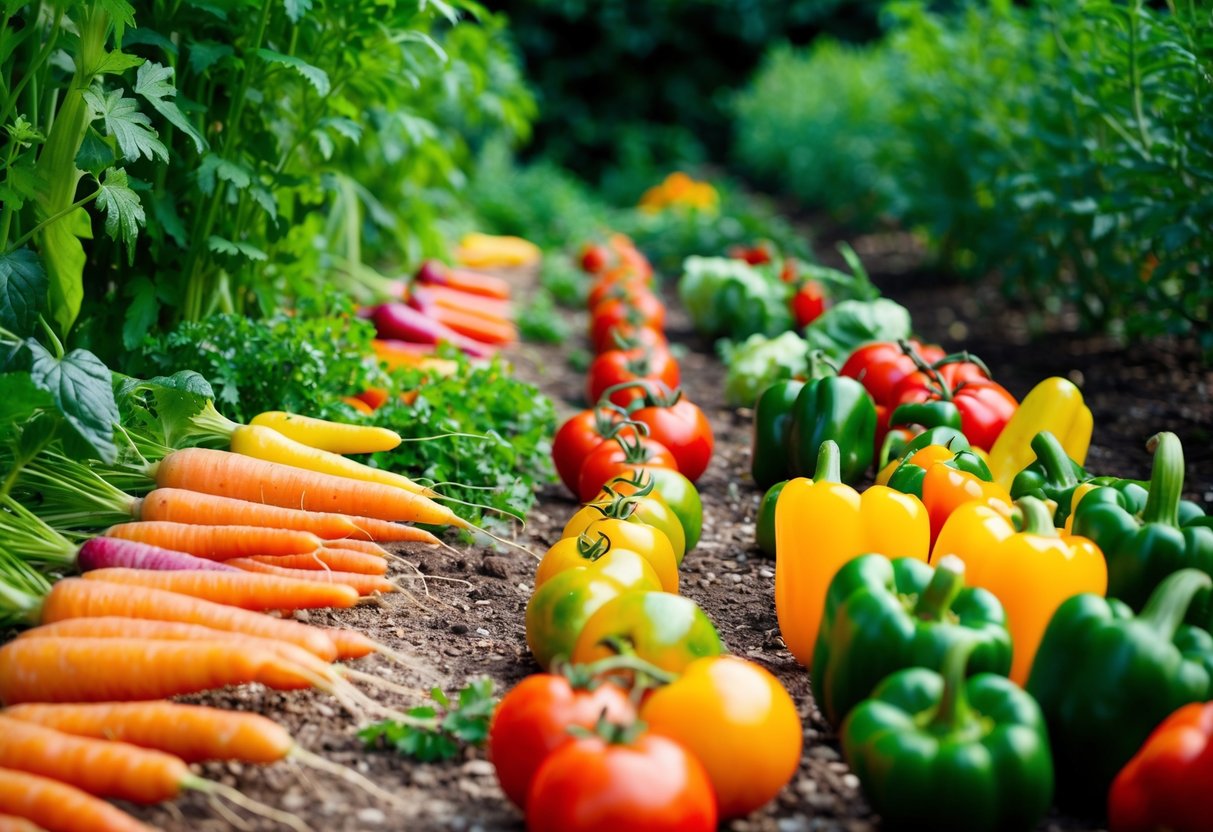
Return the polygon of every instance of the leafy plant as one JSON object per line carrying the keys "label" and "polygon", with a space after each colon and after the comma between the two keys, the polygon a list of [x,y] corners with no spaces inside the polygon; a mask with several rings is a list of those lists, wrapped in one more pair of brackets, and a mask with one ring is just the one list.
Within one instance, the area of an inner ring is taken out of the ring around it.
{"label": "leafy plant", "polygon": [[521,337],[527,341],[550,344],[561,344],[567,340],[571,331],[569,324],[559,313],[552,293],[540,286],[532,295],[519,314],[517,322]]}
{"label": "leafy plant", "polygon": [[419,724],[410,724],[392,720],[378,722],[360,730],[358,736],[368,748],[389,747],[401,755],[425,762],[435,762],[455,759],[463,745],[482,746],[487,739],[491,720],[496,701],[493,695],[493,681],[487,677],[474,681],[459,691],[454,702],[439,688],[432,689],[431,696],[436,705],[417,706],[407,711],[406,715],[417,720]]}

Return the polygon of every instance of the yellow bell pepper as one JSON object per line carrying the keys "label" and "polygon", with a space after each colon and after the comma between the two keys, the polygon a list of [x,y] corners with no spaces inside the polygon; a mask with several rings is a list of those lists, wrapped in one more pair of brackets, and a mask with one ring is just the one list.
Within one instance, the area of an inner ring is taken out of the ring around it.
{"label": "yellow bell pepper", "polygon": [[989,454],[989,466],[996,482],[1009,490],[1016,475],[1035,460],[1036,456],[1030,442],[1039,431],[1048,430],[1057,437],[1069,457],[1080,465],[1084,464],[1089,447],[1093,426],[1092,411],[1084,404],[1082,394],[1074,384],[1064,378],[1052,377],[1040,382],[1024,399],[999,436]]}
{"label": "yellow bell pepper", "polygon": [[1010,519],[993,507],[979,502],[969,502],[955,510],[944,526],[932,550],[932,562],[953,554],[965,562],[966,585],[982,587],[997,596],[1004,606],[1013,643],[1011,679],[1021,685],[1025,684],[1039,643],[1054,612],[1067,599],[1079,593],[1107,593],[1107,566],[1100,548],[1088,539],[1056,531],[1051,513],[1044,503],[1033,498],[1022,498],[1017,504],[1023,516],[1023,531],[1017,532]]}
{"label": "yellow bell pepper", "polygon": [[776,548],[775,579],[776,611],[783,639],[799,664],[810,666],[825,602],[826,591],[836,572],[847,562],[860,554],[879,553],[891,558],[910,557],[927,561],[930,532],[926,509],[916,497],[882,486],[873,486],[861,494],[841,482],[838,445],[830,439],[821,445],[814,479],[794,478],[784,486],[775,508]]}
{"label": "yellow bell pepper", "polygon": [[542,255],[541,250],[534,244],[522,238],[513,236],[497,236],[478,233],[469,233],[463,237],[454,256],[461,265],[471,268],[513,267],[530,265],[539,261]]}

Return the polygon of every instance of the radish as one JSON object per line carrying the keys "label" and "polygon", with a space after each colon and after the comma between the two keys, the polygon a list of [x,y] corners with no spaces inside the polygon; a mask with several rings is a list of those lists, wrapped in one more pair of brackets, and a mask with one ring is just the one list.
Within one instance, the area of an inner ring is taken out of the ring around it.
{"label": "radish", "polygon": [[387,303],[375,308],[372,319],[381,338],[424,344],[436,344],[441,341],[447,341],[473,357],[484,358],[491,357],[494,352],[489,346],[461,335],[416,309],[402,303]]}
{"label": "radish", "polygon": [[88,540],[80,547],[76,559],[78,568],[83,572],[96,569],[118,567],[159,570],[186,570],[241,571],[223,563],[139,542],[108,537],[97,537]]}

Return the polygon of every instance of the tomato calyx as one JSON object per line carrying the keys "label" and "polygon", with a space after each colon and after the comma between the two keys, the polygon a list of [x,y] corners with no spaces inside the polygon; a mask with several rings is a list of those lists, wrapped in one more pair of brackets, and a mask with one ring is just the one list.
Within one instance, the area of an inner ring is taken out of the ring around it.
{"label": "tomato calyx", "polygon": [[579,556],[592,563],[598,560],[609,552],[612,544],[608,536],[602,532],[598,532],[598,540],[591,540],[584,531],[578,536],[576,545]]}
{"label": "tomato calyx", "polygon": [[[615,441],[622,450],[624,455],[622,462],[628,465],[642,464],[650,461],[652,457],[650,448],[646,446],[643,440],[650,435],[650,427],[643,423],[625,418],[613,424],[610,431],[606,436],[606,441]],[[626,432],[624,428],[632,428],[631,435]]]}
{"label": "tomato calyx", "polygon": [[606,518],[626,520],[634,514],[639,507],[641,500],[649,496],[654,492],[655,485],[651,478],[645,484],[638,486],[637,490],[630,494],[626,495],[608,485],[603,485],[602,492],[608,495],[604,498],[587,504]]}
{"label": "tomato calyx", "polygon": [[944,367],[951,364],[971,364],[977,367],[988,379],[992,379],[992,375],[988,367],[981,359],[967,351],[948,354],[934,362],[928,363],[911,343],[905,339],[899,339],[898,345],[906,356],[913,362],[917,370],[923,373],[926,378],[926,389],[941,401],[950,402],[958,392],[966,386],[966,382],[962,382],[954,387],[949,384],[940,371]]}

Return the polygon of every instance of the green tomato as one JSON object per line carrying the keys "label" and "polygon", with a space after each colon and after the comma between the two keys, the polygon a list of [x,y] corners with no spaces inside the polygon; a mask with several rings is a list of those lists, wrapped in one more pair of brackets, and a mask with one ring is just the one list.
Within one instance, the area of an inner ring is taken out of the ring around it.
{"label": "green tomato", "polygon": [[646,472],[653,477],[655,489],[681,522],[685,533],[685,549],[689,552],[697,545],[701,534],[703,514],[702,504],[699,493],[694,485],[682,474],[672,469],[661,469],[653,468]]}
{"label": "green tomato", "polygon": [[618,654],[619,649],[673,673],[681,673],[686,666],[697,659],[722,654],[723,648],[718,633],[710,620],[694,601],[685,597],[664,592],[645,591],[622,594],[602,605],[584,624],[572,653],[572,660],[578,664],[589,663]]}
{"label": "green tomato", "polygon": [[602,605],[627,591],[620,582],[591,569],[577,568],[558,573],[534,592],[527,606],[525,620],[527,642],[537,663],[546,671],[556,658],[572,656],[573,648],[584,624]]}

